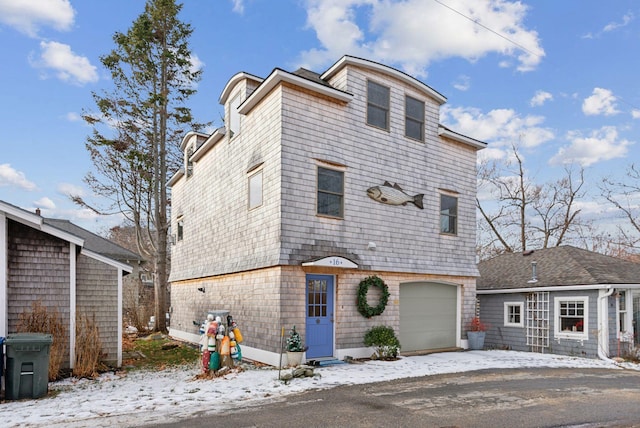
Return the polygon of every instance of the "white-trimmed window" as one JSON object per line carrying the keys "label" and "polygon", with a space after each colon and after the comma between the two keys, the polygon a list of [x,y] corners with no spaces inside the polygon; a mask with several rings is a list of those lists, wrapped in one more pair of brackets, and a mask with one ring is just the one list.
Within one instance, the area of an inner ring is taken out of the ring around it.
{"label": "white-trimmed window", "polygon": [[555,305],[555,337],[562,338],[584,340],[588,339],[588,297],[577,296],[575,297],[557,297],[554,299]]}
{"label": "white-trimmed window", "polygon": [[628,331],[627,324],[627,291],[619,291],[617,300],[618,308],[619,332],[623,333]]}
{"label": "white-trimmed window", "polygon": [[186,152],[186,174],[187,178],[191,177],[193,174],[193,162],[191,159],[195,151],[195,144],[190,144],[187,149]]}
{"label": "white-trimmed window", "polygon": [[440,199],[441,203],[440,216],[440,232],[446,234],[457,235],[457,222],[458,198],[449,195],[441,194]]}
{"label": "white-trimmed window", "polygon": [[524,327],[524,302],[504,302],[504,327]]}
{"label": "white-trimmed window", "polygon": [[318,165],[317,172],[317,214],[322,215],[339,218],[343,218],[344,214],[344,172],[337,170],[320,167]]}
{"label": "white-trimmed window", "polygon": [[240,104],[240,94],[238,94],[230,101],[229,106],[229,138],[232,138],[240,133],[240,115],[238,111],[238,108]]}
{"label": "white-trimmed window", "polygon": [[248,207],[250,210],[258,207],[263,204],[263,172],[262,168],[252,171],[248,177]]}
{"label": "white-trimmed window", "polygon": [[367,81],[367,124],[375,126],[389,131],[390,89],[387,87],[372,81]]}
{"label": "white-trimmed window", "polygon": [[424,102],[409,96],[405,96],[405,136],[420,141],[424,141],[424,128],[425,106]]}
{"label": "white-trimmed window", "polygon": [[184,237],[184,218],[185,217],[181,216],[177,218],[177,241],[182,241]]}

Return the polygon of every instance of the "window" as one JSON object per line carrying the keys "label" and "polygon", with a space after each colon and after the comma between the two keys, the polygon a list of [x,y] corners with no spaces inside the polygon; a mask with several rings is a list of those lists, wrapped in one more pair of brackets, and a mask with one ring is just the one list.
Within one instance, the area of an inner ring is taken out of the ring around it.
{"label": "window", "polygon": [[193,174],[193,162],[191,158],[195,150],[194,144],[190,144],[187,150],[186,157],[186,174],[187,178],[191,177]]}
{"label": "window", "polygon": [[389,116],[390,94],[389,88],[368,80],[367,85],[367,123],[374,126],[384,129],[389,129]]}
{"label": "window", "polygon": [[588,338],[588,297],[570,297],[566,298],[555,298],[555,333],[556,337],[562,337],[572,339],[578,339],[583,340]]}
{"label": "window", "polygon": [[321,215],[342,218],[343,214],[344,184],[344,173],[340,171],[319,167],[317,168],[317,213]]}
{"label": "window", "polygon": [[406,96],[405,99],[405,136],[421,141],[424,141],[424,123],[425,107],[424,103],[412,97]]}
{"label": "window", "polygon": [[440,225],[441,229],[441,233],[452,234],[457,234],[457,198],[447,195],[441,195]]}
{"label": "window", "polygon": [[626,292],[624,291],[618,291],[618,308],[619,328],[619,332],[627,332],[627,325]]}
{"label": "window", "polygon": [[504,326],[509,327],[524,327],[523,313],[524,313],[524,302],[504,302]]}
{"label": "window", "polygon": [[248,191],[249,209],[252,209],[261,206],[263,202],[263,176],[262,169],[258,170],[260,171],[255,172],[249,176],[248,181]]}
{"label": "window", "polygon": [[177,241],[181,241],[183,240],[184,232],[184,219],[182,216],[177,218]]}
{"label": "window", "polygon": [[229,113],[230,117],[229,122],[229,138],[231,139],[236,135],[240,133],[240,116],[238,110],[240,103],[240,96],[239,94],[231,100],[229,106]]}

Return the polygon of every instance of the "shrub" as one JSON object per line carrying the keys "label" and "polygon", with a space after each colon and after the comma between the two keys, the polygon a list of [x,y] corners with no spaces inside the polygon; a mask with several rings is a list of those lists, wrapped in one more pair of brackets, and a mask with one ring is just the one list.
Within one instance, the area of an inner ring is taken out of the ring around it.
{"label": "shrub", "polygon": [[41,301],[36,301],[32,303],[31,312],[23,311],[19,316],[17,331],[20,333],[32,332],[30,333],[44,333],[52,335],[53,341],[50,347],[48,374],[49,381],[55,380],[61,377],[61,367],[65,355],[68,333],[66,328],[62,321],[61,317],[56,308],[48,308],[42,305]]}
{"label": "shrub", "polygon": [[364,344],[367,346],[374,346],[378,358],[385,359],[396,358],[400,348],[400,343],[396,336],[394,331],[391,327],[385,326],[376,326],[367,331],[364,337]]}
{"label": "shrub", "polygon": [[92,378],[97,376],[102,354],[102,347],[100,339],[99,332],[94,315],[90,318],[84,314],[79,314],[76,318],[76,361],[73,370],[73,375],[81,378]]}

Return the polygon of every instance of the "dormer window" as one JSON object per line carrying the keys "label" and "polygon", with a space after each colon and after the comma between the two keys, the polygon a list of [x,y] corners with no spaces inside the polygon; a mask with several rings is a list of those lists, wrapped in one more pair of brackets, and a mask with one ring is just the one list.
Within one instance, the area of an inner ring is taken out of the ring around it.
{"label": "dormer window", "polygon": [[425,106],[424,102],[406,95],[405,100],[405,136],[420,141],[424,141],[424,128]]}
{"label": "dormer window", "polygon": [[192,156],[195,151],[195,143],[191,143],[187,149],[186,154],[186,165],[185,169],[187,178],[191,177],[193,174],[193,162],[191,159]]}
{"label": "dormer window", "polygon": [[390,89],[389,88],[372,81],[367,81],[367,124],[387,130],[389,130]]}
{"label": "dormer window", "polygon": [[240,115],[238,111],[238,108],[240,104],[240,94],[238,94],[230,101],[229,106],[229,138],[231,139],[240,133]]}

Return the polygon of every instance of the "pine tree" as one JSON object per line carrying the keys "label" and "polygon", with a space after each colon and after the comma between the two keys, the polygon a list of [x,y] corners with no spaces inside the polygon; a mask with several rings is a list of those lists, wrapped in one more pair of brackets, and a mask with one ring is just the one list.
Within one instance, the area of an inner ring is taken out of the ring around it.
{"label": "pine tree", "polygon": [[[95,193],[108,199],[109,204],[100,204],[103,208],[91,208],[100,213],[120,212],[135,226],[138,250],[152,264],[155,280],[155,308],[156,330],[166,331],[168,260],[167,239],[169,226],[167,187],[168,170],[176,170],[180,164],[179,142],[186,129],[200,129],[202,125],[194,122],[190,110],[185,103],[195,92],[195,84],[200,78],[201,70],[195,70],[188,42],[193,31],[190,25],[179,20],[178,15],[182,7],[173,0],[147,0],[144,11],[134,22],[126,33],[116,32],[113,37],[115,48],[108,54],[101,57],[101,62],[111,74],[114,87],[100,94],[92,93],[99,113],[85,113],[84,118],[94,129],[86,144],[97,174],[88,173],[85,180]],[[73,196],[77,203],[90,207],[81,197]]]}

